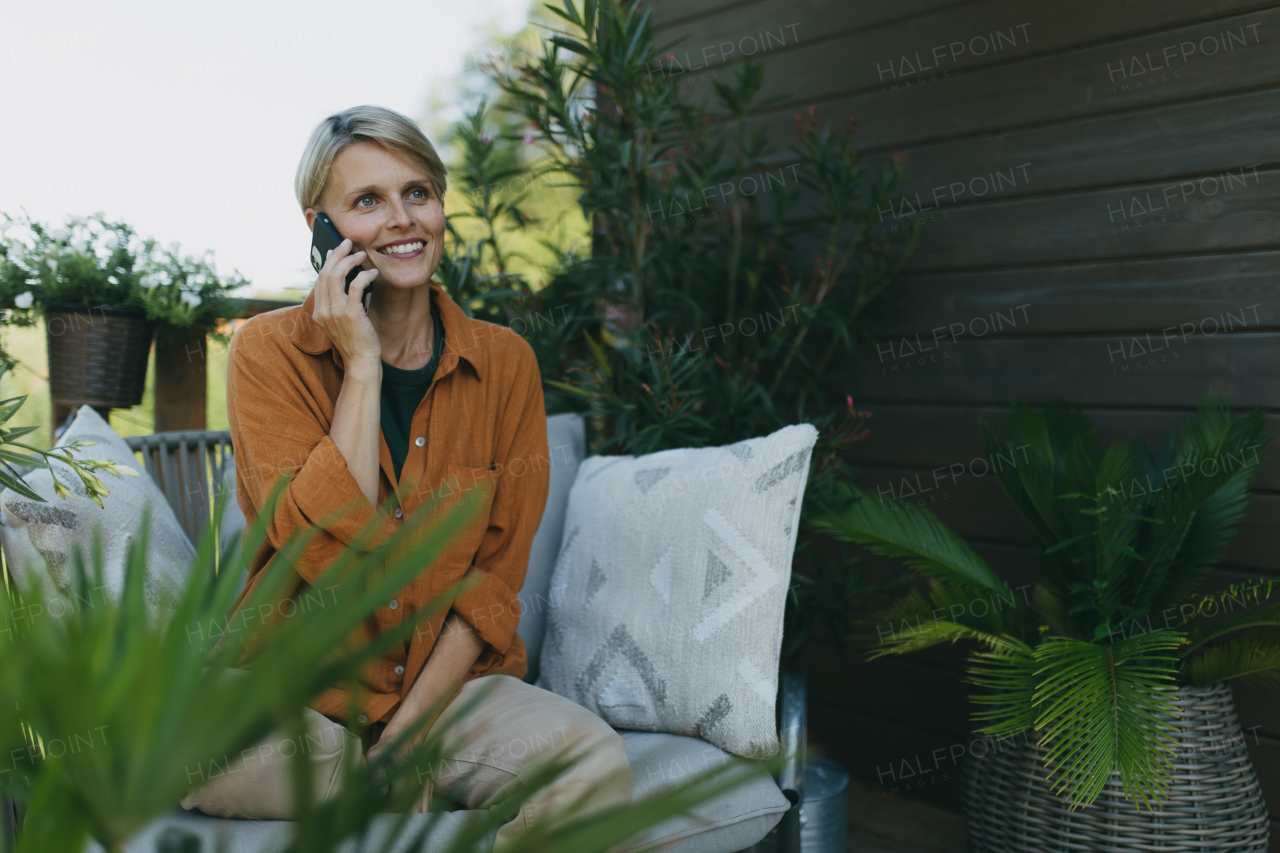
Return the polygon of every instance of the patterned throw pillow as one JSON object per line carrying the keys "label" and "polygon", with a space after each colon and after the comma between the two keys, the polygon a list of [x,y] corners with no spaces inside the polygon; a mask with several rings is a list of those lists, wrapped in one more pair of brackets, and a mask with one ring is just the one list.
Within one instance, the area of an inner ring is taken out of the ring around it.
{"label": "patterned throw pillow", "polygon": [[540,685],[579,703],[618,728],[699,736],[729,752],[759,759],[778,752],[775,705],[784,609],[802,501],[817,430],[801,423],[758,438],[719,448],[669,450],[644,456],[594,456],[582,461],[569,497],[563,542],[552,579]]}
{"label": "patterned throw pillow", "polygon": [[21,584],[27,571],[41,571],[72,607],[81,605],[71,594],[72,551],[79,547],[92,580],[92,539],[94,527],[101,528],[105,590],[90,590],[90,600],[99,601],[103,596],[118,600],[122,592],[129,545],[138,534],[144,507],[150,504],[151,516],[144,588],[146,600],[153,613],[174,606],[195,554],[193,547],[163,495],[123,439],[87,404],[79,409],[74,420],[56,444],[63,445],[76,438],[97,443],[76,453],[81,458],[108,459],[139,472],[136,477],[97,472],[109,491],[101,509],[87,497],[77,475],[64,463],[51,461],[60,481],[71,488],[75,496],[65,500],[56,497],[49,471],[37,469],[23,476],[29,486],[47,500],[38,503],[7,489],[0,493],[0,537],[8,564]]}

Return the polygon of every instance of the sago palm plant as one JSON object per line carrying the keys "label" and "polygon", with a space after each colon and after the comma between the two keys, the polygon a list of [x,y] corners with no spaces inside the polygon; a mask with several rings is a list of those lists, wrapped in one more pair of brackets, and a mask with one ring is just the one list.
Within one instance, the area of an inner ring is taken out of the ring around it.
{"label": "sago palm plant", "polygon": [[840,509],[814,522],[817,527],[883,555],[900,558],[929,581],[881,614],[872,657],[903,653],[964,639],[978,642],[970,659],[968,680],[982,689],[974,696],[981,733],[1002,737],[1033,729],[1046,747],[1051,784],[1075,809],[1095,801],[1113,770],[1133,802],[1153,808],[1169,789],[1174,755],[1172,689],[1234,680],[1280,682],[1280,604],[1261,604],[1271,585],[1260,582],[1210,597],[1194,593],[1225,552],[1248,507],[1250,489],[1269,437],[1260,411],[1235,418],[1211,396],[1156,456],[1139,440],[1120,441],[1105,449],[1080,409],[1056,401],[1042,413],[1016,403],[1008,414],[1006,435],[981,424],[986,453],[1001,488],[1030,527],[1038,560],[1036,583],[1014,590],[955,533],[928,511],[898,500],[849,488]]}

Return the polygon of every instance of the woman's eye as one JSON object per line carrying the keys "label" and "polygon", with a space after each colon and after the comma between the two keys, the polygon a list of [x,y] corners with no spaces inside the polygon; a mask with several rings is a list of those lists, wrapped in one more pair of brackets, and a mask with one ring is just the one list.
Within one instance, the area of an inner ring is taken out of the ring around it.
{"label": "woman's eye", "polygon": [[415,200],[425,200],[429,198],[429,194],[424,188],[414,188],[410,193],[410,197]]}
{"label": "woman's eye", "polygon": [[372,196],[365,196],[358,199],[357,204],[358,207],[363,207],[367,208],[373,206],[374,200]]}

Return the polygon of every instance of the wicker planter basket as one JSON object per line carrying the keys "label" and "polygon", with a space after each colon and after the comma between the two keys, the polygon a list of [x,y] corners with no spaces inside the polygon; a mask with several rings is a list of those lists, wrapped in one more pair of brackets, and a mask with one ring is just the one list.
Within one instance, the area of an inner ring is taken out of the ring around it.
{"label": "wicker planter basket", "polygon": [[50,387],[53,403],[73,407],[86,404],[96,407],[130,407],[141,403],[145,384],[147,362],[155,326],[140,309],[106,306],[91,307],[63,304],[46,306],[45,317]]}
{"label": "wicker planter basket", "polygon": [[1199,851],[1203,853],[1266,853],[1269,838],[1268,815],[1247,751],[1228,684],[1204,688],[1182,688],[1173,695],[1183,714],[1177,722],[1179,747],[1170,797],[1156,813],[1136,809],[1134,803],[1124,798],[1118,776],[1114,774],[1096,803],[1072,813],[1048,788],[1042,759],[1044,752],[1031,737],[975,742],[961,773],[961,799],[970,853],[1077,853],[1081,851]]}

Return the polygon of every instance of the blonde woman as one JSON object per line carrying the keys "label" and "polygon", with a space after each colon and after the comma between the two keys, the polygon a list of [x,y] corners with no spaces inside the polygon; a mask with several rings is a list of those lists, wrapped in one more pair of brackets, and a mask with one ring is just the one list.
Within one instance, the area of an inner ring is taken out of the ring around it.
{"label": "blonde woman", "polygon": [[[633,780],[623,740],[602,721],[572,701],[524,683],[526,649],[516,631],[520,609],[517,599],[548,490],[546,422],[538,366],[530,345],[508,329],[469,318],[432,279],[442,256],[446,169],[416,123],[388,109],[360,105],[327,118],[313,132],[299,166],[294,188],[309,229],[323,211],[346,239],[326,260],[305,303],[247,320],[232,341],[228,363],[228,414],[237,461],[237,496],[248,519],[257,517],[278,474],[292,469],[294,477],[267,524],[268,540],[252,562],[244,600],[277,550],[297,531],[323,525],[296,564],[295,594],[317,578],[371,521],[391,531],[436,494],[460,494],[484,480],[480,521],[455,540],[423,576],[377,612],[363,630],[371,640],[466,578],[473,582],[402,647],[393,649],[362,674],[356,719],[348,719],[348,694],[332,688],[312,704],[320,727],[343,724],[362,735],[368,758],[432,707],[455,697],[430,730],[443,738],[446,760],[433,770],[417,810],[428,809],[432,789],[470,809],[499,807],[539,758],[559,750],[576,757],[570,772],[531,799],[499,833],[499,841],[585,793],[594,808],[630,801]],[[222,816],[282,817],[287,810],[287,773],[269,766],[237,786],[208,786],[183,803]],[[479,704],[463,718],[449,711],[478,697]],[[379,521],[378,508],[398,493],[400,502]],[[306,252],[300,240],[280,243],[281,251]],[[344,294],[345,275],[357,266],[362,270]],[[337,513],[354,502],[358,512]]]}

